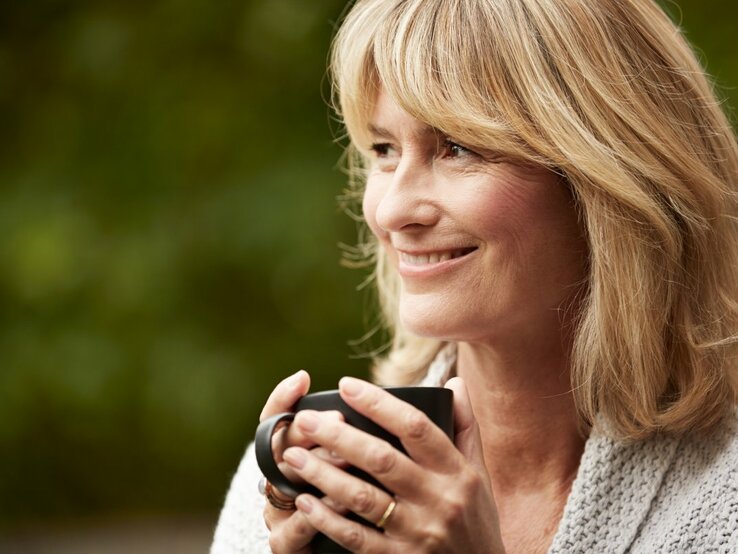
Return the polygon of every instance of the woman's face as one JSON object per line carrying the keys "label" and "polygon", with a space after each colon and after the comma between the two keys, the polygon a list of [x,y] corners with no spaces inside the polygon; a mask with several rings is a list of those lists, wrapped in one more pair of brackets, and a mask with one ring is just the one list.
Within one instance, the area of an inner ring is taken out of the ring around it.
{"label": "woman's face", "polygon": [[401,280],[400,315],[403,324],[415,334],[449,340],[477,342],[498,340],[510,334],[515,337],[549,323],[561,324],[560,308],[565,308],[585,276],[586,247],[571,196],[558,176],[543,168],[523,167],[494,157],[496,153],[472,151],[404,112],[384,91],[379,96],[370,122],[372,166],[368,178],[363,204],[364,215],[373,233],[379,238]]}

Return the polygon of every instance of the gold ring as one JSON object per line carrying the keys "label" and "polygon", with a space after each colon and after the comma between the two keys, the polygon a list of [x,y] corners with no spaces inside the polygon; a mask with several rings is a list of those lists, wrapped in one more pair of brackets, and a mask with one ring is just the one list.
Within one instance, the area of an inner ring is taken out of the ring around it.
{"label": "gold ring", "polygon": [[270,505],[279,510],[288,511],[293,511],[297,509],[293,498],[285,498],[275,493],[275,488],[268,480],[264,479],[264,482],[260,481],[259,486],[260,493],[263,489],[263,493]]}
{"label": "gold ring", "polygon": [[383,529],[385,525],[393,513],[396,507],[397,503],[393,498],[390,503],[387,507],[385,511],[377,523],[375,524],[377,528]]}

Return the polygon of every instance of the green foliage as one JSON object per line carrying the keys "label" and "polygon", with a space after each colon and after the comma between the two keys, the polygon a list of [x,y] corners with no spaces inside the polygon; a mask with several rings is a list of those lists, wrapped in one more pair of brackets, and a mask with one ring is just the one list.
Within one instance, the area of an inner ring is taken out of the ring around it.
{"label": "green foliage", "polygon": [[57,2],[10,3],[0,21],[0,116],[4,122],[0,155],[0,427],[0,518],[7,525],[20,518],[125,510],[196,510],[218,506],[268,393],[278,380],[304,366],[312,372],[318,389],[332,387],[341,374],[365,375],[365,362],[350,359],[348,341],[363,334],[360,296],[354,289],[364,276],[339,267],[338,241],[353,242],[353,224],[336,208],[344,177],[335,169],[341,150],[332,142],[323,78],[329,38],[343,3],[280,0],[267,2]]}
{"label": "green foliage", "polygon": [[[343,7],[342,0],[102,1],[39,0],[5,3],[0,20],[0,345],[0,519],[7,527],[22,519],[109,512],[216,509],[222,498],[266,396],[278,380],[302,367],[312,371],[316,389],[333,387],[340,374],[366,375],[366,361],[352,359],[348,341],[365,334],[362,294],[354,291],[365,275],[340,268],[338,242],[354,243],[353,223],[336,208],[344,177],[336,168],[341,151],[333,142],[324,73],[330,35]],[[738,83],[738,70],[731,33],[736,8],[728,2],[685,0],[679,3],[690,38],[701,47],[712,71],[723,86]],[[735,106],[735,90],[726,90]]]}

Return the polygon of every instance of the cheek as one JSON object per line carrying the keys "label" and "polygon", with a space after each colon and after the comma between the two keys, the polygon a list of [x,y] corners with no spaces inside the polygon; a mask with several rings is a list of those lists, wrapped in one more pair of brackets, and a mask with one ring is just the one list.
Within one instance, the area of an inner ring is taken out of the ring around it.
{"label": "cheek", "polygon": [[560,185],[547,179],[529,180],[508,177],[483,184],[458,197],[455,210],[471,231],[484,240],[521,247],[530,241],[548,241],[564,229],[569,227],[568,223],[575,215],[570,200],[561,189]]}
{"label": "cheek", "polygon": [[453,218],[460,223],[466,231],[485,242],[489,241],[493,243],[504,242],[519,235],[520,231],[527,228],[530,222],[532,215],[526,205],[526,199],[510,188],[492,185],[492,186],[479,187],[458,195],[452,203]]}

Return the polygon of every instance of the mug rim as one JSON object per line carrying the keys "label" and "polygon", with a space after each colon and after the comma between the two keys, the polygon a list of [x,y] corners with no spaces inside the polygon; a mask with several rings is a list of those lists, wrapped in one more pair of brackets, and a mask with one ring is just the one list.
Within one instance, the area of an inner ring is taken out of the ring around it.
{"label": "mug rim", "polygon": [[[448,391],[452,393],[451,389],[440,386],[422,386],[406,385],[404,386],[395,386],[379,387],[383,390],[389,392],[412,391],[435,390],[441,390]],[[322,391],[310,392],[304,395],[301,399],[310,396],[312,397],[324,395],[333,395],[338,394],[340,397],[340,389],[336,388]]]}

